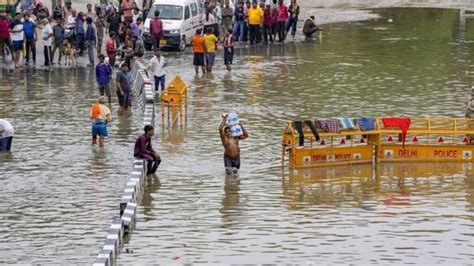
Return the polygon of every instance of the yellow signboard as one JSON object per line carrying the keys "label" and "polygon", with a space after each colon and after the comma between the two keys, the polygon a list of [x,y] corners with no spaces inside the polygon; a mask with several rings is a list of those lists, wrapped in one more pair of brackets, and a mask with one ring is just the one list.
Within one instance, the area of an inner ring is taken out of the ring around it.
{"label": "yellow signboard", "polygon": [[346,164],[371,163],[373,156],[373,149],[372,145],[367,145],[363,146],[334,147],[316,148],[299,148],[290,150],[290,164],[296,167],[309,167],[329,165]]}
{"label": "yellow signboard", "polygon": [[411,145],[403,147],[399,145],[389,145],[383,144],[380,150],[379,157],[381,161],[453,161],[464,162],[466,161],[470,162],[474,161],[472,155],[474,150],[474,146],[466,145],[434,145],[430,146],[426,145]]}

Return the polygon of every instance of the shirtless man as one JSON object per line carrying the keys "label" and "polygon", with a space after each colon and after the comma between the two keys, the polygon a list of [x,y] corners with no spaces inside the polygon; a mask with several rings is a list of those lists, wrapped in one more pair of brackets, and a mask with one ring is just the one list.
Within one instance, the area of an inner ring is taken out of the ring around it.
{"label": "shirtless man", "polygon": [[237,173],[240,168],[240,155],[239,140],[242,140],[248,138],[248,134],[241,122],[239,123],[243,131],[243,135],[236,137],[232,137],[231,132],[231,128],[225,125],[226,119],[227,121],[227,116],[223,116],[223,118],[219,128],[220,135],[222,143],[225,149],[224,154],[224,162],[227,175],[228,174],[232,174],[232,172]]}

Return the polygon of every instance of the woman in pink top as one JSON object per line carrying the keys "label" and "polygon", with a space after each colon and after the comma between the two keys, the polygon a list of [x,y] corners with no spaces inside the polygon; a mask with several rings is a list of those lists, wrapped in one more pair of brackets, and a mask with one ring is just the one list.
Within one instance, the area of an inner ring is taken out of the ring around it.
{"label": "woman in pink top", "polygon": [[278,9],[277,26],[277,30],[279,38],[278,42],[282,42],[284,41],[286,36],[285,32],[286,22],[288,18],[288,8],[283,4],[283,0],[279,0],[278,5]]}
{"label": "woman in pink top", "polygon": [[122,3],[121,7],[124,15],[124,19],[127,24],[129,24],[133,22],[133,2],[130,1],[130,0],[126,0]]}

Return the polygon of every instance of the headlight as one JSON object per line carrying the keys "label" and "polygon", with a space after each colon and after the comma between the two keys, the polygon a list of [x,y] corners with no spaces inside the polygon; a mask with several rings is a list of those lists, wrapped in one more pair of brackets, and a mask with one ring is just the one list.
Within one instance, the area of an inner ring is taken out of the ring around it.
{"label": "headlight", "polygon": [[179,35],[180,34],[180,30],[178,29],[174,29],[176,30],[170,30],[170,34],[178,34]]}
{"label": "headlight", "polygon": [[143,32],[145,33],[149,33],[149,27],[143,27]]}

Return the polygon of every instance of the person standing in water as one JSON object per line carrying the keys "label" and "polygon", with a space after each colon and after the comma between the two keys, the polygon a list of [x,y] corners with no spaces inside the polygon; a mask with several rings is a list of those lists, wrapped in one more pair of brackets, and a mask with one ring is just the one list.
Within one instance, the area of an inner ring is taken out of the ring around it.
{"label": "person standing in water", "polygon": [[238,137],[233,137],[231,133],[231,128],[228,126],[226,126],[227,114],[222,119],[221,123],[219,127],[220,137],[225,150],[224,151],[224,163],[227,174],[237,173],[240,168],[240,155],[239,140],[243,140],[249,137],[248,133],[240,121],[239,124],[242,129],[243,134]]}
{"label": "person standing in water", "polygon": [[231,71],[232,67],[233,60],[234,54],[235,39],[232,33],[232,30],[229,30],[225,32],[224,46],[224,64],[225,64],[228,71]]}
{"label": "person standing in water", "polygon": [[14,128],[10,123],[10,122],[4,119],[0,119],[0,152],[10,152],[14,133]]}
{"label": "person standing in water", "polygon": [[110,109],[106,106],[107,100],[105,96],[99,96],[97,103],[93,104],[91,108],[90,116],[92,120],[92,145],[97,144],[97,135],[99,135],[99,145],[102,149],[104,146],[104,140],[107,135],[108,137],[107,127],[107,123],[111,122],[111,113]]}

